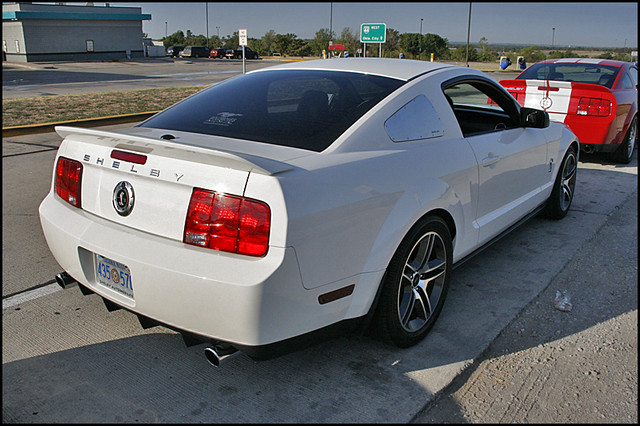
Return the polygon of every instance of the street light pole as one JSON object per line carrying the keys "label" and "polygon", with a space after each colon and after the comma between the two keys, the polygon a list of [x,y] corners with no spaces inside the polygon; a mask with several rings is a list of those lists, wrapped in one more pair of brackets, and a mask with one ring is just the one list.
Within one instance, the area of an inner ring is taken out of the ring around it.
{"label": "street light pole", "polygon": [[420,18],[420,37],[419,44],[420,42],[420,47],[419,52],[420,50],[420,55],[421,57],[422,50],[422,46],[423,42],[422,37],[422,28],[423,18]]}
{"label": "street light pole", "polygon": [[167,24],[168,24],[165,20],[165,39],[168,35],[168,28]]}
{"label": "street light pole", "polygon": [[555,31],[556,27],[552,28],[552,50],[554,50],[554,45]]}

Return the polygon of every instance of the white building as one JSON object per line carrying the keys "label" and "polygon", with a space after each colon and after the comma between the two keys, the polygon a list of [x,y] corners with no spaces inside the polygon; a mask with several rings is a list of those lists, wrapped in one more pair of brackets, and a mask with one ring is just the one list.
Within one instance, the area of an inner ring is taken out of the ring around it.
{"label": "white building", "polygon": [[58,61],[81,60],[106,60],[145,57],[145,49],[143,45],[142,20],[151,20],[151,14],[142,14],[141,8],[129,7],[95,6],[91,2],[84,6],[70,6],[63,3],[49,4],[15,3],[11,4],[3,3],[2,42],[3,57],[10,62]]}

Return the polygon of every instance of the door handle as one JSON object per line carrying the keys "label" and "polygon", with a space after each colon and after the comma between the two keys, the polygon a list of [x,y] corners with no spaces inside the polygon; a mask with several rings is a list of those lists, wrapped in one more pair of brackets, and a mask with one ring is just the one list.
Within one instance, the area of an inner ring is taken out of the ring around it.
{"label": "door handle", "polygon": [[496,156],[492,153],[489,153],[488,157],[484,158],[482,161],[482,166],[486,167],[490,166],[494,164],[500,160],[500,156]]}

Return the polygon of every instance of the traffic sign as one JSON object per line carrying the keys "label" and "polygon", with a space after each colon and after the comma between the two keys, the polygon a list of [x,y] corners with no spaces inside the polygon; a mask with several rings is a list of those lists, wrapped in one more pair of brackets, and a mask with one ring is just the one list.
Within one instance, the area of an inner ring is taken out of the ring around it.
{"label": "traffic sign", "polygon": [[361,30],[360,41],[363,43],[386,43],[386,24],[382,23],[363,23],[361,26]]}
{"label": "traffic sign", "polygon": [[239,45],[242,46],[247,46],[247,29],[239,29]]}

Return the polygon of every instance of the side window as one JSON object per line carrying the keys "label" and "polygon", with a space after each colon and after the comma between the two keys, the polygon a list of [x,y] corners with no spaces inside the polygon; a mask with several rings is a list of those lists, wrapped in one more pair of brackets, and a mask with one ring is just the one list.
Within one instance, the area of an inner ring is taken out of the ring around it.
{"label": "side window", "polygon": [[385,128],[390,138],[395,142],[402,142],[440,137],[444,134],[444,129],[440,117],[427,97],[423,95],[419,95],[393,114],[385,123]]}
{"label": "side window", "polygon": [[638,83],[638,75],[637,68],[630,67],[632,68],[629,69],[629,73],[633,82],[634,87],[636,87]]}
{"label": "side window", "polygon": [[631,79],[628,74],[626,74],[623,76],[622,83],[622,87],[625,89],[633,89],[634,87],[634,86],[631,81]]}
{"label": "side window", "polygon": [[513,101],[490,83],[483,81],[464,81],[449,85],[444,90],[444,94],[452,108],[464,136],[468,137],[476,134],[503,130],[520,126],[518,111]]}

